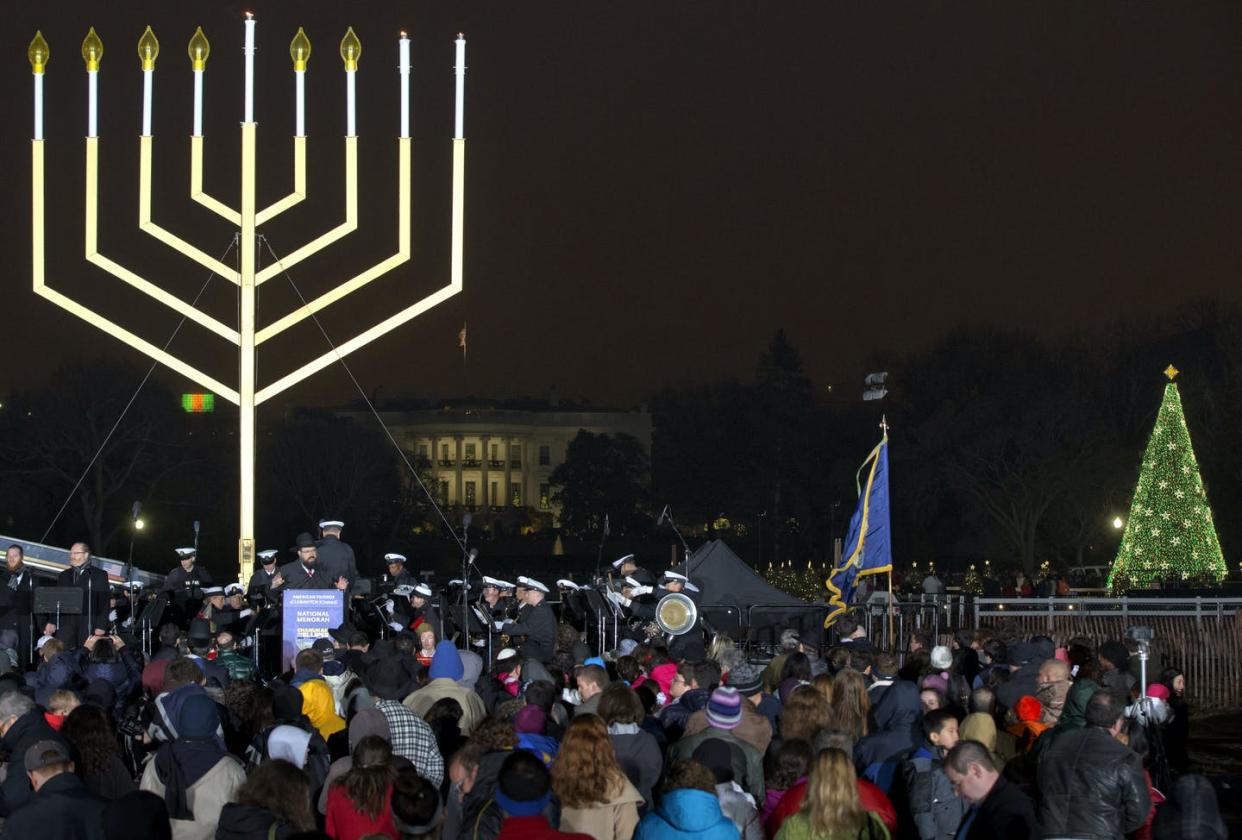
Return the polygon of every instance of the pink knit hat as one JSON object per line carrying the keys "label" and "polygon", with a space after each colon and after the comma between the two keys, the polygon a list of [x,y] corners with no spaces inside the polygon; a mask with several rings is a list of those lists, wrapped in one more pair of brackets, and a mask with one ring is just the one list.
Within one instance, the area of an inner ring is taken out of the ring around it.
{"label": "pink knit hat", "polygon": [[1152,683],[1147,686],[1147,696],[1166,701],[1170,698],[1170,692],[1167,686],[1161,683]]}

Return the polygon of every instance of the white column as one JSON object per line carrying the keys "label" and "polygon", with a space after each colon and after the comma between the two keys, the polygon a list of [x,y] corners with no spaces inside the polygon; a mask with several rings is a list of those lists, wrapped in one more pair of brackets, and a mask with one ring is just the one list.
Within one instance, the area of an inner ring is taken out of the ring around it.
{"label": "white column", "polygon": [[203,87],[203,70],[193,70],[194,83],[193,136],[202,136],[202,109]]}
{"label": "white column", "polygon": [[252,14],[247,11],[245,24],[244,59],[244,123],[253,123],[254,87],[254,62],[256,22]]}
{"label": "white column", "polygon": [[152,106],[153,70],[143,70],[143,103],[142,136],[151,136]]}
{"label": "white column", "polygon": [[403,31],[399,43],[399,66],[401,103],[400,104],[400,138],[409,138],[409,86],[410,64],[410,40]]}
{"label": "white column", "polygon": [[305,137],[305,71],[295,70],[296,108],[296,128],[295,135],[299,137]]}
{"label": "white column", "polygon": [[34,83],[34,140],[43,140],[43,73],[33,73]]}
{"label": "white column", "polygon": [[454,139],[464,139],[464,94],[465,72],[465,50],[466,42],[463,34],[459,33],[456,43],[456,59],[455,72],[456,80],[455,103],[455,128]]}

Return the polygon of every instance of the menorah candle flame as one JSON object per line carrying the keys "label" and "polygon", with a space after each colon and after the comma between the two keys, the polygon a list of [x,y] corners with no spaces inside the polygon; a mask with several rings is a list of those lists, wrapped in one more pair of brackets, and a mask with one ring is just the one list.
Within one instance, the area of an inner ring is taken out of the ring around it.
{"label": "menorah candle flame", "polygon": [[[293,191],[265,207],[257,205],[257,129],[254,108],[254,57],[256,53],[257,19],[248,12],[244,22],[244,118],[241,124],[240,202],[232,207],[203,190],[203,84],[211,45],[199,26],[187,45],[193,78],[193,129],[190,141],[190,198],[230,224],[238,258],[235,267],[158,224],[153,211],[154,150],[153,113],[154,73],[160,45],[151,27],[146,27],[137,45],[143,84],[141,134],[139,138],[138,230],[238,287],[237,325],[223,322],[107,255],[100,242],[100,159],[98,78],[105,46],[92,26],[81,46],[88,82],[87,137],[85,143],[85,261],[238,348],[237,384],[235,388],[49,285],[45,273],[45,165],[43,80],[51,49],[38,31],[26,50],[33,74],[32,211],[32,276],[34,293],[239,407],[239,563],[242,580],[249,579],[254,553],[256,407],[463,291],[464,168],[465,164],[464,111],[465,38],[459,33],[455,42],[455,94],[449,270],[448,282],[266,385],[259,388],[256,363],[258,347],[411,260],[411,142],[409,134],[410,38],[402,31],[398,40],[400,108],[396,187],[397,251],[262,326],[259,322],[257,288],[281,275],[293,282],[290,269],[358,229],[358,138],[356,134],[356,76],[363,46],[351,26],[339,44],[346,77],[346,104],[344,218],[334,227],[280,256],[257,231],[306,197],[305,77],[311,52],[310,40],[300,27],[289,45],[295,78],[295,134],[293,138]],[[272,251],[274,261],[258,265],[260,244]]]}

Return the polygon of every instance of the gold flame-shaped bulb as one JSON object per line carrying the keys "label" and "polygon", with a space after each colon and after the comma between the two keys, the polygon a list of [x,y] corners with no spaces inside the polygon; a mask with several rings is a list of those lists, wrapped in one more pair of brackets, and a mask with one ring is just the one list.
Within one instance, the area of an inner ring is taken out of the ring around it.
{"label": "gold flame-shaped bulb", "polygon": [[210,45],[200,25],[190,40],[188,47],[188,52],[192,65],[193,71],[200,72],[205,70],[205,66],[210,52]]}
{"label": "gold flame-shaped bulb", "polygon": [[141,63],[141,69],[145,71],[155,69],[155,62],[159,52],[159,42],[149,24],[138,42],[137,48]]}
{"label": "gold flame-shaped bulb", "polygon": [[340,54],[344,62],[346,71],[356,71],[361,53],[362,49],[360,41],[351,26],[347,30],[340,43]]}
{"label": "gold flame-shaped bulb", "polygon": [[305,71],[311,54],[311,42],[300,26],[290,45],[290,53],[295,71]]}
{"label": "gold flame-shaped bulb", "polygon": [[82,43],[81,52],[87,71],[98,71],[104,48],[101,40],[92,25]]}
{"label": "gold flame-shaped bulb", "polygon": [[43,74],[50,55],[50,49],[48,44],[42,35],[39,30],[29,44],[27,54],[34,74]]}

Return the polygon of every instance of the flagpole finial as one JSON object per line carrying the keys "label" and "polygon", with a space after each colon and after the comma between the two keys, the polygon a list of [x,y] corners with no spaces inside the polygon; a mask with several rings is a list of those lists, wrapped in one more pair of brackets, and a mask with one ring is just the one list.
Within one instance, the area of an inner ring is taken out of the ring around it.
{"label": "flagpole finial", "polygon": [[882,418],[879,426],[882,430],[886,437],[890,427],[886,419],[886,415],[882,415]]}

